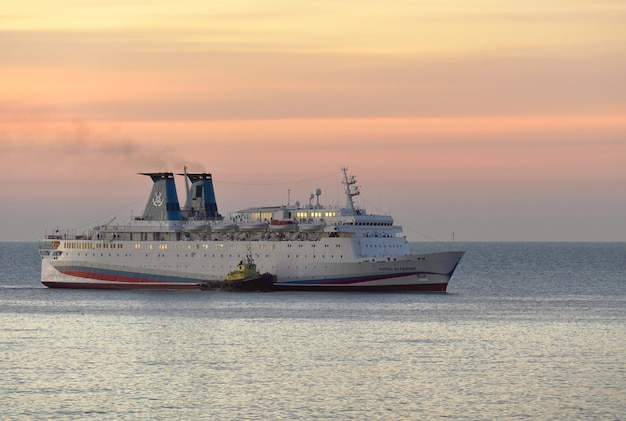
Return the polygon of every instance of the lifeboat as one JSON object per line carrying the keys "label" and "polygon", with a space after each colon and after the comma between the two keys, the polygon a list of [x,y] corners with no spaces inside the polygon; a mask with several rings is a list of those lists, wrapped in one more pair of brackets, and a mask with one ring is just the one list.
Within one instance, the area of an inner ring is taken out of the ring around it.
{"label": "lifeboat", "polygon": [[237,224],[233,222],[220,222],[213,224],[211,227],[212,231],[217,232],[229,232],[236,231],[237,229]]}
{"label": "lifeboat", "polygon": [[278,220],[272,219],[269,224],[269,229],[272,231],[278,231],[282,232],[291,231],[295,231],[297,226],[297,224],[292,220]]}
{"label": "lifeboat", "polygon": [[183,229],[187,232],[206,232],[211,230],[211,226],[210,224],[205,222],[201,223],[188,223],[190,222],[186,223]]}
{"label": "lifeboat", "polygon": [[325,224],[323,223],[299,223],[298,226],[299,231],[304,232],[320,232],[324,230]]}
{"label": "lifeboat", "polygon": [[240,231],[263,231],[267,230],[269,224],[267,222],[263,221],[244,221],[238,223],[238,227]]}

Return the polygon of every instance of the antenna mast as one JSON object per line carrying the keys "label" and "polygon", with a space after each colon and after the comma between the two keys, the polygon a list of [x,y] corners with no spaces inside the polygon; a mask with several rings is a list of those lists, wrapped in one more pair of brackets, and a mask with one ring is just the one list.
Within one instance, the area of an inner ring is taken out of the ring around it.
{"label": "antenna mast", "polygon": [[356,180],[354,176],[348,176],[347,169],[348,168],[344,167],[342,169],[344,175],[344,179],[343,184],[345,184],[345,192],[347,200],[347,208],[351,210],[354,214],[356,212],[354,204],[353,197],[360,194],[359,188],[356,184]]}
{"label": "antenna mast", "polygon": [[191,190],[189,185],[189,181],[187,173],[187,168],[188,167],[184,166],[184,177],[185,185],[186,197],[184,209],[186,210],[190,210],[191,208]]}

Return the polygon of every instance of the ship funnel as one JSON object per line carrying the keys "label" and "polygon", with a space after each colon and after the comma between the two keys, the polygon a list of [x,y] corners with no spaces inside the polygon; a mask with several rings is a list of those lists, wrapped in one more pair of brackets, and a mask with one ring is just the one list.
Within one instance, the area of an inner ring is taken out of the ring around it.
{"label": "ship funnel", "polygon": [[173,175],[174,173],[166,172],[164,173],[141,173],[139,174],[150,176],[153,182],[153,186],[142,216],[143,220],[164,221],[180,221],[182,217]]}
{"label": "ship funnel", "polygon": [[186,175],[192,183],[188,193],[189,196],[187,205],[190,209],[184,209],[203,218],[212,219],[219,219],[219,217],[212,178],[212,175],[208,173],[187,173]]}

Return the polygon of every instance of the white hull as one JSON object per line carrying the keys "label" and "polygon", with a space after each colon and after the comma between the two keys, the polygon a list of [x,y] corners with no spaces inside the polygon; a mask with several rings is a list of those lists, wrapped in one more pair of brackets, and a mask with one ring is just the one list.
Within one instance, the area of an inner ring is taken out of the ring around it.
{"label": "white hull", "polygon": [[[58,250],[63,252],[57,259],[43,259],[42,282],[47,286],[94,288],[163,289],[193,288],[203,282],[221,280],[247,255],[252,255],[260,271],[276,274],[278,289],[384,289],[389,286],[404,289],[428,290],[427,285],[434,291],[443,291],[463,252],[451,252],[417,255],[393,256],[366,256],[356,257],[354,251],[367,245],[364,239],[328,239],[316,241],[184,241],[145,242],[61,241]],[[396,238],[387,238],[389,247],[401,241]],[[114,247],[106,249],[99,247],[105,244]]]}

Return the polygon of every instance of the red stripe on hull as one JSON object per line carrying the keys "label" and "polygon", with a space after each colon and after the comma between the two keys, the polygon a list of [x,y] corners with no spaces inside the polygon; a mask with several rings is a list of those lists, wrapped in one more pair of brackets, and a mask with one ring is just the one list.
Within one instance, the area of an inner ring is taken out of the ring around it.
{"label": "red stripe on hull", "polygon": [[71,282],[42,282],[46,287],[53,288],[80,289],[95,289],[118,290],[200,290],[200,286],[196,284],[182,284],[150,283],[146,282],[136,284],[127,282],[123,283],[108,282],[104,283],[93,283]]}
{"label": "red stripe on hull", "polygon": [[133,277],[129,277],[118,275],[111,275],[94,273],[85,271],[81,271],[59,270],[59,272],[65,275],[81,278],[120,283],[160,283],[165,282],[153,279],[149,279]]}

